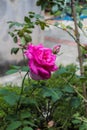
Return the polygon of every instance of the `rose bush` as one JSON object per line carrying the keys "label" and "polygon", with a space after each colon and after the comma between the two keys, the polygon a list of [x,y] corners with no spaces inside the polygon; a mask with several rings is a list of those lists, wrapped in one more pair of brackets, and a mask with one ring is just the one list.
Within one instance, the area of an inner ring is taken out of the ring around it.
{"label": "rose bush", "polygon": [[32,44],[29,44],[26,49],[25,52],[25,54],[28,59],[28,63],[30,70],[30,77],[35,80],[40,80],[49,79],[51,76],[51,72],[56,71],[58,68],[56,64],[55,63],[56,59],[56,55],[54,54],[53,53],[52,49],[44,47],[42,44],[39,44],[36,46]]}

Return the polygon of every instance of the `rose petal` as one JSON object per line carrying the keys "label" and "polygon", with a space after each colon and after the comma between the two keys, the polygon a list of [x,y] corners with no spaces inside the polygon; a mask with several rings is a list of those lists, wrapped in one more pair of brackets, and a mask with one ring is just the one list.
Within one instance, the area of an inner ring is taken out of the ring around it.
{"label": "rose petal", "polygon": [[42,76],[42,79],[46,79],[50,78],[51,74],[51,72],[47,70],[43,69],[45,68],[38,67],[38,72],[41,78]]}

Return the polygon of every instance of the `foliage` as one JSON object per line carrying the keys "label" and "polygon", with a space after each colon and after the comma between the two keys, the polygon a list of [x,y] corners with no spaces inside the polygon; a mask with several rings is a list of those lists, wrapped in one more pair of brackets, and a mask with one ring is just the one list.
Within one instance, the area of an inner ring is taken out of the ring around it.
{"label": "foliage", "polygon": [[[50,121],[54,121],[54,124],[52,128],[53,129],[62,130],[60,129],[68,130],[72,128],[74,130],[74,129],[78,129],[79,130],[79,128],[82,130],[84,125],[86,121],[84,111],[84,105],[83,101],[84,99],[79,95],[82,94],[81,87],[81,82],[80,77],[77,76],[76,73],[77,70],[75,65],[70,65],[66,67],[60,66],[60,70],[53,74],[53,75],[48,81],[40,81],[38,82],[33,80],[27,79],[24,83],[23,91],[21,97],[20,103],[18,103],[20,98],[21,88],[16,86],[12,86],[0,87],[0,121],[1,119],[0,125],[0,129],[3,130],[3,129],[8,130],[16,130],[14,129],[21,130],[26,130],[24,129],[34,130],[38,128],[45,129],[43,130],[48,130],[48,124]],[[78,113],[80,115],[75,115]],[[78,88],[78,94],[77,91],[76,91]],[[75,86],[75,87],[72,86],[76,85]],[[80,116],[83,115],[83,117]]]}
{"label": "foliage", "polygon": [[[42,0],[38,0],[37,2],[37,6],[41,6],[42,11],[43,10],[47,10],[47,11],[55,16],[61,16],[61,17],[65,15],[65,14],[69,14],[67,15],[72,16],[72,15],[71,0],[46,0],[48,1]],[[78,0],[76,0],[75,3],[77,15],[80,16],[82,13],[82,15],[86,15],[87,13],[86,6],[87,8],[86,4],[85,6],[86,1],[82,1],[82,3]]]}
{"label": "foliage", "polygon": [[[82,85],[85,81],[86,86],[87,84],[86,78],[87,76],[87,67],[85,67],[85,71],[84,75],[77,75],[77,71],[80,69],[75,65],[69,65],[65,67],[61,65],[56,73],[53,73],[52,77],[48,80],[40,81],[35,81],[29,78],[29,69],[26,65],[22,67],[20,66],[11,66],[11,68],[7,73],[7,74],[11,74],[17,72],[21,73],[21,71],[25,71],[25,73],[24,78],[23,78],[21,87],[15,86],[11,86],[1,87],[0,90],[0,130],[39,130],[37,129],[46,130],[86,130],[87,128],[87,119],[85,116],[85,104],[87,100],[83,95]],[[23,53],[24,55],[24,50],[27,44],[27,43],[32,41],[32,35],[31,37],[32,32],[35,27],[35,26],[39,26],[43,30],[48,26],[44,20],[43,22],[43,17],[38,14],[36,14],[33,12],[29,12],[28,16],[24,16],[24,23],[15,22],[9,21],[9,29],[10,29],[9,33],[13,39],[14,43],[16,43],[20,45],[16,48],[12,48],[11,53],[12,54],[17,54],[20,49],[21,49]],[[69,0],[48,0],[46,1],[42,0],[38,0],[37,3],[38,7],[40,5],[43,10],[47,9],[48,4],[50,9],[53,15],[63,14],[67,13],[72,16],[72,11],[70,5],[71,7],[71,1]],[[65,31],[77,42],[77,36],[75,31],[72,27],[68,26],[66,26],[62,24],[61,27],[56,24],[54,26],[59,27]],[[80,6],[78,6],[78,1],[76,1],[76,6],[77,16],[81,15],[81,11],[83,11],[83,14],[86,14],[86,11],[82,10],[84,8]],[[83,25],[79,18],[78,16],[78,21],[77,24],[79,28],[83,31]],[[72,30],[73,34],[71,32]]]}
{"label": "foliage", "polygon": [[[27,46],[27,43],[32,41],[32,34],[31,36],[33,29],[34,29],[36,25],[40,26],[41,29],[44,30],[46,26],[47,27],[49,26],[44,22],[43,18],[40,14],[36,14],[33,12],[29,12],[27,17],[26,15],[24,18],[24,23],[22,23],[11,21],[8,22],[10,31],[9,32],[10,35],[13,39],[14,43],[21,43],[21,45],[19,46],[24,47],[26,44]],[[12,48],[11,50],[11,54],[17,54],[17,52],[21,49],[18,47],[16,48]]]}

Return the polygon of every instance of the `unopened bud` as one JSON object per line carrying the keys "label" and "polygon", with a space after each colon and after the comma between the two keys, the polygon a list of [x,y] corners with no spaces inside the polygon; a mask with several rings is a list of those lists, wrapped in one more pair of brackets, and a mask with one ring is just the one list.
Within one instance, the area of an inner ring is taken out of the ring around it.
{"label": "unopened bud", "polygon": [[48,128],[50,128],[54,126],[54,121],[52,120],[48,122]]}
{"label": "unopened bud", "polygon": [[53,53],[55,54],[59,53],[61,45],[56,45],[53,49]]}

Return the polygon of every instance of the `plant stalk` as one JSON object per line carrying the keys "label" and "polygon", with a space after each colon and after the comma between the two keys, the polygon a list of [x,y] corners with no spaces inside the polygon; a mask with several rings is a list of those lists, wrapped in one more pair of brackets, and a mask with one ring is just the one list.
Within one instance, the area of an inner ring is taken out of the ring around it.
{"label": "plant stalk", "polygon": [[[75,33],[77,46],[78,50],[78,56],[80,68],[80,75],[83,76],[84,76],[84,70],[83,61],[81,49],[80,42],[80,35],[78,30],[77,17],[75,5],[75,0],[71,0],[72,16],[73,16],[73,17],[75,29]],[[84,81],[82,84],[83,94],[84,98],[87,99],[86,87]],[[85,103],[85,112],[87,118],[87,103]]]}
{"label": "plant stalk", "polygon": [[23,95],[24,83],[25,79],[29,72],[28,70],[26,73],[27,74],[25,74],[23,79],[22,82],[21,90],[18,102],[17,101],[16,113],[17,115],[18,109],[21,101],[22,93]]}

